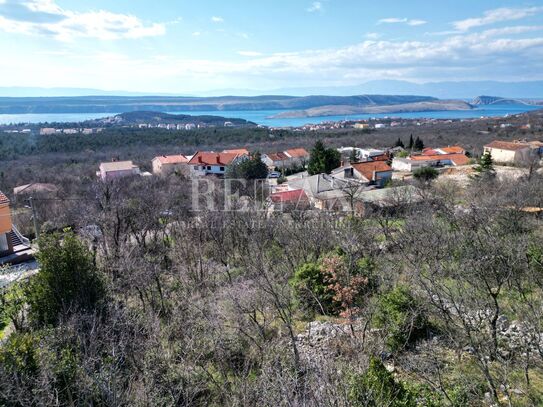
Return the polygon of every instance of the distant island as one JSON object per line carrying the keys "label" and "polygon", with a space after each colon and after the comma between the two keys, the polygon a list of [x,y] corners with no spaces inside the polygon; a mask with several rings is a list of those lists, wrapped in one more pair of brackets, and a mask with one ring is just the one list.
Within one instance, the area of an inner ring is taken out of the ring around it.
{"label": "distant island", "polygon": [[196,126],[201,125],[222,127],[235,126],[235,127],[246,126],[255,126],[258,124],[242,119],[208,115],[195,115],[173,114],[149,111],[138,111],[119,114],[112,117],[87,121],[86,124],[115,125],[181,125],[192,125]]}
{"label": "distant island", "polygon": [[455,100],[451,101],[431,100],[433,101],[425,101],[410,103],[387,105],[379,105],[357,106],[350,105],[324,106],[317,107],[305,110],[299,110],[280,113],[271,117],[272,119],[283,118],[318,117],[323,116],[338,116],[360,114],[375,114],[421,112],[436,111],[452,111],[471,110],[473,107],[467,102]]}

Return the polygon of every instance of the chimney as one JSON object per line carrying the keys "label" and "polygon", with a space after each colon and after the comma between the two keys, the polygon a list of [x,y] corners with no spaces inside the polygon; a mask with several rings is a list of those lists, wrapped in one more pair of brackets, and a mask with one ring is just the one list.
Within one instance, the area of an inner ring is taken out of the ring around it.
{"label": "chimney", "polygon": [[372,176],[372,181],[376,181],[376,170],[374,169]]}
{"label": "chimney", "polygon": [[203,162],[202,157],[200,154],[198,157],[198,163],[202,163]]}
{"label": "chimney", "polygon": [[220,159],[220,154],[217,154],[216,158],[216,162],[217,164],[221,164]]}

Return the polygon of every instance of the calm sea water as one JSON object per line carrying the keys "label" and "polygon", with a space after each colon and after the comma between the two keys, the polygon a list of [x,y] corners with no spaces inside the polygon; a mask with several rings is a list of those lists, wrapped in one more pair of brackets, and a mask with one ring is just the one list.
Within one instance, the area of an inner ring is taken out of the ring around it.
{"label": "calm sea water", "polygon": [[[348,119],[360,119],[392,117],[413,119],[424,118],[447,119],[464,119],[484,117],[496,117],[517,114],[543,108],[539,106],[520,105],[498,105],[486,106],[466,111],[451,111],[386,114],[362,114],[343,116],[326,116],[309,118],[271,119],[270,117],[281,112],[274,110],[252,111],[204,111],[200,112],[186,111],[167,112],[175,114],[202,115],[215,115],[233,118],[240,118],[271,127],[300,126],[307,124],[316,124],[326,121],[338,121]],[[16,114],[10,115],[0,114],[0,124],[19,123],[32,123],[77,122],[116,115],[113,113],[76,113],[72,114]]]}

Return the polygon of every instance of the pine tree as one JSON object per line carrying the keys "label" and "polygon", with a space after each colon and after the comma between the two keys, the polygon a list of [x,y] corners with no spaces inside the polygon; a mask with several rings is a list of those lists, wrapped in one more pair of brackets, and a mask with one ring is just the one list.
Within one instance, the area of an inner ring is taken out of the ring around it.
{"label": "pine tree", "polygon": [[422,151],[424,148],[424,144],[422,140],[417,136],[417,137],[414,143],[414,149],[418,151]]}
{"label": "pine tree", "polygon": [[309,175],[313,175],[323,173],[329,173],[335,168],[339,167],[341,160],[341,155],[336,149],[332,148],[326,148],[323,142],[319,140],[315,145],[311,152],[310,159],[308,165],[308,171]]}
{"label": "pine tree", "polygon": [[354,147],[351,151],[349,158],[349,162],[352,163],[357,163],[359,160],[359,154],[357,149],[355,148]]}
{"label": "pine tree", "polygon": [[403,141],[402,142],[401,138],[398,138],[398,139],[395,144],[394,147],[398,147],[405,148]]}
{"label": "pine tree", "polygon": [[479,161],[479,165],[475,168],[476,171],[482,174],[494,174],[495,172],[493,163],[493,159],[490,152],[485,152],[482,156]]}
{"label": "pine tree", "polygon": [[413,136],[411,133],[408,146],[408,149],[412,150],[414,147],[414,143]]}

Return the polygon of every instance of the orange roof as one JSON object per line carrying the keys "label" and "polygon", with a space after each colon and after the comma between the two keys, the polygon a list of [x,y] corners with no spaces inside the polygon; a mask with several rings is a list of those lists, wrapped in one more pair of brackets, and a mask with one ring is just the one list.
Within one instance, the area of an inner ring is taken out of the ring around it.
{"label": "orange roof", "polygon": [[434,149],[430,148],[426,148],[422,150],[422,155],[435,155],[439,153]]}
{"label": "orange roof", "polygon": [[223,150],[223,153],[230,153],[242,155],[248,155],[250,154],[248,150],[244,148],[240,148],[242,149],[235,149]]}
{"label": "orange roof", "polygon": [[448,154],[465,154],[465,150],[460,146],[451,146],[447,147],[439,148],[439,150],[443,151]]}
{"label": "orange roof", "polygon": [[5,194],[3,194],[0,190],[0,204],[9,204],[10,201],[9,200]]}
{"label": "orange roof", "polygon": [[365,162],[352,164],[352,167],[370,181],[374,180],[373,179],[373,175],[374,171],[378,173],[379,172],[388,172],[393,170],[386,162],[382,161],[376,161],[374,162]]}
{"label": "orange roof", "polygon": [[183,155],[173,155],[169,156],[162,156],[154,157],[162,164],[179,164],[188,163],[188,159]]}
{"label": "orange roof", "polygon": [[286,154],[293,158],[300,158],[309,156],[309,153],[303,148],[296,148],[294,149],[290,149],[285,151]]}
{"label": "orange roof", "polygon": [[531,147],[526,143],[515,142],[501,141],[494,141],[489,144],[484,146],[486,147],[484,148],[492,148],[504,150],[509,150],[514,151],[523,149]]}
{"label": "orange roof", "polygon": [[275,203],[282,202],[298,202],[303,200],[307,200],[307,196],[302,188],[297,190],[277,192],[270,195],[271,200]]}
{"label": "orange roof", "polygon": [[469,162],[469,158],[463,154],[437,154],[435,155],[425,155],[411,156],[410,159],[416,161],[441,161],[448,160],[452,161],[456,165],[467,165]]}
{"label": "orange roof", "polygon": [[225,153],[203,152],[197,152],[192,158],[189,162],[190,165],[228,165],[236,158],[241,155],[234,153]]}
{"label": "orange roof", "polygon": [[273,161],[281,161],[288,160],[289,157],[284,153],[282,152],[279,152],[275,153],[271,153],[267,154],[267,157]]}

